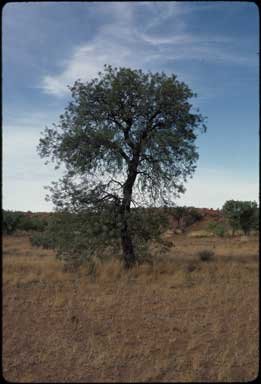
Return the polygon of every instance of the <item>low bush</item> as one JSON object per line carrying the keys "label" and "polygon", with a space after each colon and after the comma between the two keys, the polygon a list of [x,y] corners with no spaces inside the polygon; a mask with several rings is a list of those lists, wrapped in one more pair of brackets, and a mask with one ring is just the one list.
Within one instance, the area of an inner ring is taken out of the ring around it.
{"label": "low bush", "polygon": [[212,233],[213,235],[221,237],[224,237],[226,232],[226,229],[224,225],[220,223],[216,222],[210,222],[208,226],[208,231]]}
{"label": "low bush", "polygon": [[198,210],[194,208],[190,208],[188,212],[189,214],[190,217],[191,215],[191,219],[193,223],[197,221],[200,221],[202,218],[203,217],[201,212]]}
{"label": "low bush", "polygon": [[38,218],[35,218],[24,215],[22,215],[18,223],[17,228],[17,229],[25,231],[36,231],[43,232],[47,226],[47,221],[42,220]]}
{"label": "low bush", "polygon": [[3,234],[10,235],[15,233],[19,227],[19,223],[21,222],[23,215],[22,213],[13,211],[7,211],[3,210],[2,213],[2,230]]}
{"label": "low bush", "polygon": [[212,250],[209,250],[205,249],[207,250],[202,250],[198,252],[198,256],[200,260],[204,262],[208,262],[213,260],[215,254],[214,253]]}
{"label": "low bush", "polygon": [[12,234],[19,230],[22,231],[37,231],[41,232],[45,230],[49,221],[41,219],[37,217],[32,217],[23,212],[11,211],[7,211],[3,210],[2,213],[3,214],[2,221],[2,230],[3,234],[11,235]]}
{"label": "low bush", "polygon": [[41,247],[45,249],[52,249],[56,246],[55,245],[54,241],[49,232],[36,232],[31,235],[30,239],[32,246],[37,247]]}

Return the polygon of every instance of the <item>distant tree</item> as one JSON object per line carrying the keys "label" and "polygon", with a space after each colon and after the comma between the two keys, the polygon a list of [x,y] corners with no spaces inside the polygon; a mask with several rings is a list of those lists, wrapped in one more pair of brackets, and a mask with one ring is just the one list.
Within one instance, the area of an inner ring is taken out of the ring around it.
{"label": "distant tree", "polygon": [[197,209],[192,207],[188,209],[189,220],[188,221],[189,225],[193,224],[193,223],[201,220],[203,216],[201,212]]}
{"label": "distant tree", "polygon": [[240,201],[230,200],[229,200],[223,205],[222,209],[224,216],[227,220],[232,229],[232,235],[234,236],[236,230],[240,229],[240,219],[241,203]]}
{"label": "distant tree", "polygon": [[[66,168],[65,176],[51,187],[51,198],[57,209],[64,212],[78,212],[85,217],[83,226],[88,233],[89,249],[97,246],[99,236],[104,235],[103,239],[115,236],[120,240],[123,257],[126,268],[133,266],[137,260],[136,238],[143,235],[134,231],[131,206],[145,205],[172,205],[170,196],[175,197],[184,192],[183,182],[193,174],[198,155],[195,143],[198,131],[205,131],[204,118],[197,111],[193,113],[189,99],[195,96],[186,84],[178,81],[175,75],[168,76],[164,73],[145,73],[140,70],[105,66],[103,73],[99,73],[97,78],[85,83],[77,80],[71,88],[72,100],[67,107],[58,124],[46,129],[38,147],[40,156],[51,159],[58,167],[63,163]],[[95,236],[95,242],[91,242],[91,236]],[[141,214],[137,222],[143,219]]]}
{"label": "distant tree", "polygon": [[248,201],[244,201],[246,202],[242,202],[242,211],[240,217],[240,224],[241,228],[247,236],[251,230],[255,229],[256,221],[257,204],[256,202]]}
{"label": "distant tree", "polygon": [[259,231],[259,207],[257,207],[255,211],[254,225],[253,229],[257,231]]}
{"label": "distant tree", "polygon": [[14,233],[15,233],[18,228],[18,225],[21,219],[21,214],[17,212],[6,210],[2,210],[2,232],[5,234],[10,235]]}
{"label": "distant tree", "polygon": [[187,208],[186,207],[178,206],[180,207],[176,207],[174,212],[174,216],[178,223],[178,228],[182,230],[184,230],[184,228],[182,228],[182,220],[184,217],[187,211]]}
{"label": "distant tree", "polygon": [[235,231],[239,229],[243,230],[245,234],[249,234],[250,230],[255,228],[257,219],[257,210],[258,210],[256,202],[248,201],[242,201],[228,200],[224,205],[222,209],[224,214],[233,230],[233,236]]}

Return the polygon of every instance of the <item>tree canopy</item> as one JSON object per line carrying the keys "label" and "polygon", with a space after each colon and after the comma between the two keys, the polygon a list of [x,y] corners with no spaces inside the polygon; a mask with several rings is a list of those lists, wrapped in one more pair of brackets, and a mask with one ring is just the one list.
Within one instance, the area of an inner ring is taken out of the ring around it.
{"label": "tree canopy", "polygon": [[258,228],[258,216],[259,214],[257,204],[255,201],[249,201],[227,200],[222,209],[225,217],[226,217],[229,223],[232,228],[234,234],[236,230],[240,229],[244,231],[245,235],[249,233],[251,229],[255,229]]}
{"label": "tree canopy", "polygon": [[197,110],[193,112],[192,104],[188,101],[195,95],[185,83],[178,81],[176,76],[163,73],[145,73],[140,70],[134,70],[127,68],[114,68],[105,65],[104,71],[99,73],[98,77],[85,83],[79,80],[71,87],[72,99],[61,116],[59,122],[51,128],[46,128],[39,143],[38,150],[41,157],[45,157],[56,163],[57,168],[63,163],[66,168],[65,176],[51,187],[51,198],[57,209],[73,212],[102,212],[111,208],[115,219],[115,225],[119,230],[125,265],[129,266],[135,264],[135,252],[132,242],[133,238],[129,226],[131,206],[148,205],[160,206],[174,204],[175,197],[184,192],[184,183],[194,172],[198,155],[195,143],[197,134],[206,130],[205,119]]}

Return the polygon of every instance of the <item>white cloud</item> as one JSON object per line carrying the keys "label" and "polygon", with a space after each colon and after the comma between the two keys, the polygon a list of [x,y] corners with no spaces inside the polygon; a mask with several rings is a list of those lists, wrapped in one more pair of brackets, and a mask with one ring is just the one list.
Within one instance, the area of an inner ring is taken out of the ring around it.
{"label": "white cloud", "polygon": [[[235,41],[226,36],[192,34],[183,15],[221,6],[213,3],[197,4],[193,5],[181,2],[107,2],[105,3],[90,3],[89,11],[94,18],[101,13],[103,21],[107,16],[107,23],[100,25],[98,32],[93,39],[75,47],[73,51],[68,52],[68,56],[56,64],[59,69],[57,73],[47,73],[39,86],[48,94],[63,97],[68,93],[67,85],[71,85],[78,78],[85,80],[96,76],[105,63],[115,66],[124,66],[154,70],[164,69],[164,60],[180,61],[193,60],[246,65],[258,65],[258,56],[253,51],[253,59],[240,54],[241,40]],[[36,151],[41,131],[48,125],[57,120],[57,116],[53,112],[53,99],[50,99],[50,111],[34,112],[30,111],[26,114],[13,113],[9,116],[4,115],[3,132],[3,204],[5,209],[42,210],[51,210],[51,204],[44,201],[45,191],[43,186],[60,177],[59,172],[53,170],[53,166],[44,166],[44,160],[40,159]],[[247,179],[245,175],[228,175],[227,171],[213,172],[199,169],[194,177],[187,185],[187,193],[176,203],[180,204],[215,208],[220,207],[227,199],[258,200],[258,180]],[[205,87],[202,95],[217,95],[218,91],[227,92],[221,83],[219,90]],[[177,72],[180,80],[193,84],[192,74]],[[19,54],[26,54],[26,46],[35,43],[36,35],[29,34],[25,46]],[[174,27],[164,34],[160,27],[171,20]],[[21,12],[18,23],[22,29],[28,19]],[[141,10],[146,10],[146,17],[138,23],[136,17]],[[48,35],[48,29],[39,29],[46,31],[41,35],[40,44]],[[4,18],[13,24],[17,25],[17,18]],[[31,56],[27,53],[25,61],[32,64]],[[35,22],[39,18],[31,15],[31,20]],[[16,57],[18,46],[16,41],[14,52]]]}
{"label": "white cloud", "polygon": [[[41,86],[46,93],[56,96],[63,96],[69,91],[67,86],[73,84],[76,79],[87,80],[96,76],[98,72],[103,69],[104,64],[110,64],[114,66],[124,66],[154,70],[157,65],[162,69],[162,61],[172,60],[173,62],[183,60],[193,60],[246,65],[257,65],[257,57],[245,57],[233,48],[233,41],[226,36],[201,36],[193,34],[187,32],[181,14],[192,10],[176,2],[139,3],[116,2],[106,6],[108,17],[108,23],[101,26],[94,39],[75,48],[70,57],[64,62],[62,71],[57,74],[47,74],[42,80]],[[172,34],[168,35],[151,33],[151,29],[171,18],[174,20]],[[147,16],[142,26],[136,25],[135,12],[142,6],[147,8]]]}
{"label": "white cloud", "polygon": [[71,58],[67,61],[63,72],[56,76],[48,75],[43,79],[42,87],[46,93],[58,96],[62,96],[68,92],[67,86],[73,84],[76,79],[86,80],[97,76],[98,71],[103,69],[104,64],[110,64],[114,66],[136,66],[140,62],[133,55],[130,47],[124,44],[127,42],[131,45],[133,39],[129,33],[125,29],[120,26],[116,29],[111,27],[103,28],[103,31],[99,37],[93,42],[76,48]]}

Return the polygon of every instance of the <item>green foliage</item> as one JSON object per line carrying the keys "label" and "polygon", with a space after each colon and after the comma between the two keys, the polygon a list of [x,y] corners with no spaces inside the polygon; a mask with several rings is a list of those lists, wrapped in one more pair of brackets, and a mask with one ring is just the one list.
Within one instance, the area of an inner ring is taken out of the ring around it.
{"label": "green foliage", "polygon": [[[52,243],[57,252],[57,257],[66,264],[70,264],[79,265],[83,263],[90,262],[93,258],[103,261],[112,254],[117,257],[122,258],[121,239],[121,224],[117,217],[118,214],[112,206],[107,207],[95,212],[91,210],[75,214],[67,212],[57,212],[49,223],[48,228],[48,236],[52,239]],[[161,235],[166,229],[168,225],[168,218],[165,212],[161,212],[151,209],[137,208],[130,211],[128,219],[130,234],[131,232],[134,249],[137,256],[136,263],[151,262],[151,255],[149,251],[149,245],[151,241],[156,241],[159,245],[158,252],[165,252],[170,245],[166,241],[162,240]]]}
{"label": "green foliage", "polygon": [[248,201],[240,201],[228,200],[224,205],[222,209],[225,217],[228,221],[234,232],[239,229],[243,230],[246,235],[253,229],[257,228],[257,224],[258,220],[257,219],[259,212],[256,202]]}
{"label": "green foliage", "polygon": [[202,219],[202,214],[197,209],[183,206],[185,207],[176,207],[175,206],[173,215],[178,221],[180,229],[184,229],[183,230],[188,226],[191,225],[196,222]]}
{"label": "green foliage", "polygon": [[18,223],[17,229],[23,230],[26,231],[38,231],[40,232],[45,230],[47,225],[47,221],[46,220],[42,220],[38,218],[31,217],[24,215],[22,215]]}
{"label": "green foliage", "polygon": [[214,222],[210,222],[208,225],[208,230],[213,234],[220,237],[224,237],[226,232],[226,228],[225,227],[222,223]]}
{"label": "green foliage", "polygon": [[242,211],[240,217],[240,226],[242,230],[243,230],[245,234],[249,234],[250,231],[256,227],[257,206],[256,202],[246,201],[242,206]]}
{"label": "green foliage", "polygon": [[[98,199],[114,200],[120,193],[115,193],[116,188],[121,192],[124,184],[119,188],[119,180],[113,178],[121,171],[126,178],[129,169],[135,171],[135,182],[140,191],[155,201],[164,201],[168,204],[169,190],[173,196],[184,191],[182,181],[193,174],[198,156],[195,144],[197,130],[205,130],[204,119],[201,115],[192,113],[189,99],[195,96],[186,84],[178,81],[175,75],[144,73],[139,70],[133,70],[126,68],[114,69],[110,66],[105,66],[104,72],[99,74],[99,77],[85,83],[77,81],[71,89],[72,99],[57,125],[46,129],[38,147],[40,156],[49,158],[59,166],[61,162],[65,163],[68,170],[67,176],[52,189],[52,199],[58,207],[64,206],[71,208],[73,203],[95,204]],[[109,179],[105,183],[101,181],[93,183],[93,175],[107,175]],[[75,189],[75,175],[82,179],[82,183]],[[59,194],[57,188],[64,192]]]}
{"label": "green foliage", "polygon": [[201,220],[203,216],[202,217],[202,213],[199,210],[194,208],[190,208],[189,211],[189,215],[192,219],[193,223]]}
{"label": "green foliage", "polygon": [[[149,235],[147,230],[133,230],[134,211],[130,212],[131,204],[164,205],[171,205],[175,197],[184,192],[184,181],[193,175],[198,155],[195,143],[198,131],[205,131],[204,118],[201,114],[192,112],[191,98],[195,96],[186,84],[177,80],[175,75],[168,76],[164,73],[145,73],[140,70],[105,66],[103,73],[99,73],[97,78],[85,83],[77,80],[71,89],[72,99],[57,123],[51,128],[46,128],[38,146],[39,156],[52,160],[58,168],[63,162],[67,170],[65,176],[57,182],[52,184],[50,197],[59,212],[64,212],[63,219],[67,236],[63,241],[67,242],[77,253],[78,245],[88,253],[96,249],[96,253],[113,238],[119,240],[123,248],[124,261],[135,260],[134,249],[140,252],[143,247],[134,244],[145,244]],[[68,212],[80,214],[77,218],[65,225]],[[75,236],[74,229],[70,232],[69,228],[75,225],[84,236]],[[113,212],[111,220],[108,212]]]}
{"label": "green foliage", "polygon": [[257,210],[256,208],[253,222],[253,228],[255,231],[259,231],[259,207],[257,207]]}
{"label": "green foliage", "polygon": [[222,209],[224,216],[227,220],[231,227],[232,227],[233,233],[237,230],[240,229],[240,220],[241,206],[241,202],[239,201],[229,200],[223,205]]}
{"label": "green foliage", "polygon": [[9,234],[9,235],[14,233],[18,230],[27,231],[44,231],[47,226],[47,220],[40,219],[36,217],[32,217],[24,213],[25,212],[7,211],[3,210],[3,215],[2,230],[4,234]]}
{"label": "green foliage", "polygon": [[117,229],[114,225],[113,214],[112,210],[97,212],[88,210],[77,214],[63,211],[53,214],[48,223],[46,231],[37,236],[32,236],[32,242],[36,245],[50,247],[56,249],[57,257],[65,263],[77,265],[90,260],[96,256],[102,258],[105,254],[108,247],[112,247],[114,252],[118,251],[117,237],[116,235]]}
{"label": "green foliage", "polygon": [[54,248],[55,244],[50,233],[46,231],[44,232],[37,232],[33,233],[30,237],[30,239],[32,246],[37,247],[41,247],[45,249],[50,249]]}
{"label": "green foliage", "polygon": [[156,249],[156,256],[159,256],[167,252],[172,244],[162,238],[162,234],[165,232],[169,225],[167,213],[163,208],[163,210],[138,208],[131,210],[130,225],[130,229],[132,236],[135,252],[137,256],[137,263],[142,263],[146,262],[151,263],[153,262],[153,258],[150,251],[149,246],[152,242],[157,244]]}
{"label": "green foliage", "polygon": [[15,233],[18,227],[18,224],[21,219],[21,214],[16,212],[2,210],[2,230],[3,234],[11,235],[11,234]]}
{"label": "green foliage", "polygon": [[174,217],[178,220],[179,220],[184,217],[187,213],[188,209],[185,207],[181,207],[180,205],[179,207],[175,207],[174,212]]}

